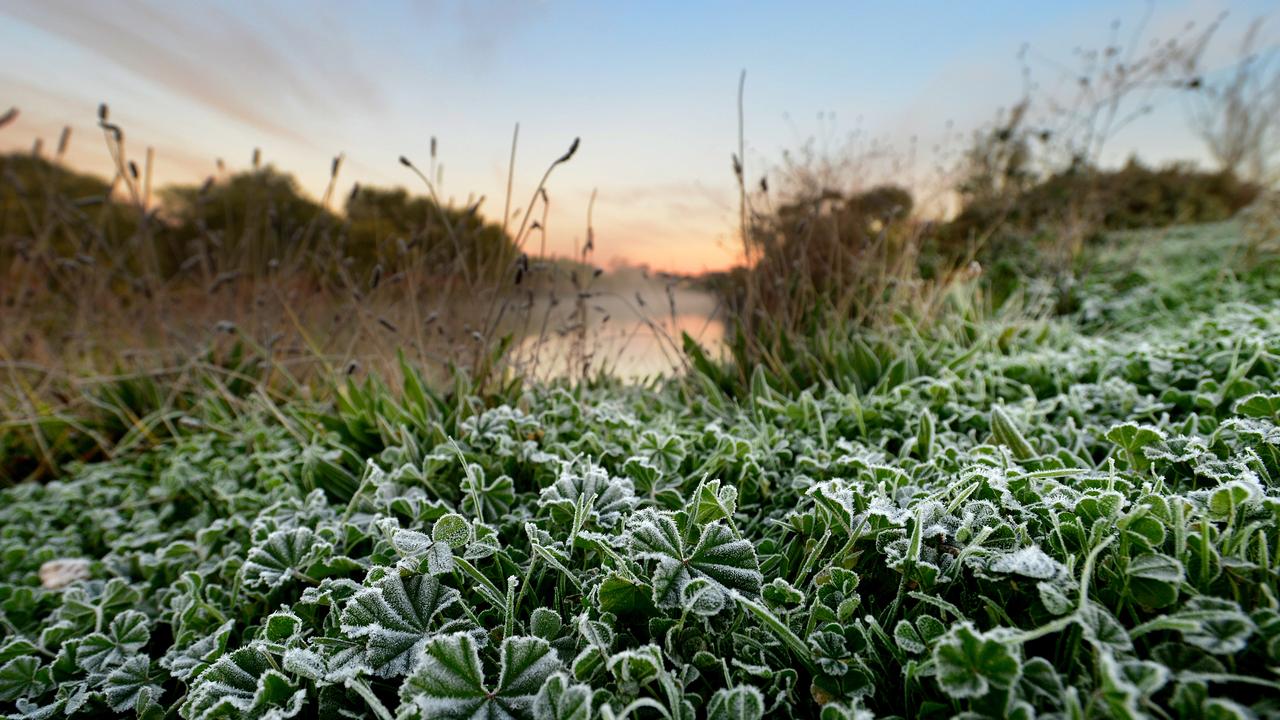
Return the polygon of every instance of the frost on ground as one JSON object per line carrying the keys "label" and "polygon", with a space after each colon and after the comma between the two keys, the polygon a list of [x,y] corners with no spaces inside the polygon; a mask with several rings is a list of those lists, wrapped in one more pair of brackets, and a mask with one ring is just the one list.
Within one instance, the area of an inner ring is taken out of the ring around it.
{"label": "frost on ground", "polygon": [[350,386],[338,407],[298,401],[283,408],[250,398],[233,414],[218,397],[195,407],[173,435],[100,463],[71,465],[57,482],[4,489],[0,513],[0,711],[14,717],[96,716],[183,717],[573,718],[948,717],[1251,717],[1280,713],[1280,361],[1280,305],[1267,293],[1229,302],[1201,293],[1181,309],[1152,314],[1145,301],[1107,292],[1080,315],[1051,322],[980,326],[942,338],[872,336],[846,350],[847,372],[795,393],[761,367],[744,390],[731,393],[697,375],[656,387],[535,385],[493,397],[433,397],[419,387]]}

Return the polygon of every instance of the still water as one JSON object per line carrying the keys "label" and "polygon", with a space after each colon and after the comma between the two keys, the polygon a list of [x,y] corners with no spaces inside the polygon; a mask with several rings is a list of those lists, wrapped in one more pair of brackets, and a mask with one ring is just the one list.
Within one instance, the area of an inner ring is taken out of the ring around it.
{"label": "still water", "polygon": [[687,365],[681,337],[685,332],[697,340],[712,358],[721,354],[724,337],[724,325],[715,297],[702,290],[651,281],[595,290],[579,303],[573,293],[556,299],[540,299],[530,314],[530,321],[515,354],[543,377],[581,375],[585,363],[591,375],[598,369],[607,369],[617,376],[632,380],[677,373]]}

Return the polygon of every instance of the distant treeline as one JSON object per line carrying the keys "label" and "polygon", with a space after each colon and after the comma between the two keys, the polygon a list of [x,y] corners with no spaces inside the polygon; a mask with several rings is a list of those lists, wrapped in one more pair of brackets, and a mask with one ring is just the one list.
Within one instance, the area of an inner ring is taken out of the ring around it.
{"label": "distant treeline", "polygon": [[1016,188],[1008,195],[977,194],[969,197],[958,216],[940,230],[940,238],[946,243],[964,242],[977,234],[997,227],[1012,233],[1028,233],[1052,226],[1076,214],[1088,214],[1096,231],[1126,230],[1226,220],[1252,202],[1262,190],[1258,185],[1241,179],[1229,170],[1203,171],[1190,164],[1176,163],[1157,168],[1148,167],[1134,157],[1122,168],[1110,170],[1073,166],[1042,179]]}
{"label": "distant treeline", "polygon": [[[455,209],[398,188],[356,187],[337,213],[303,195],[292,177],[268,166],[189,186],[163,188],[155,200],[135,198],[124,182],[111,183],[28,154],[3,156],[3,180],[0,185],[0,261],[32,255],[57,264],[101,262],[166,279],[190,275],[212,282],[227,276],[297,269],[320,278],[339,274],[356,284],[372,282],[409,264],[442,278],[519,272],[519,252],[500,226],[485,220],[476,206]],[[1071,167],[1038,180],[1014,178],[969,178],[959,189],[964,204],[954,219],[942,222],[921,220],[909,190],[892,184],[852,193],[825,190],[788,198],[767,213],[753,212],[750,226],[751,266],[709,278],[732,301],[745,291],[739,279],[747,272],[776,276],[779,292],[792,292],[800,277],[818,293],[847,292],[852,277],[863,283],[869,274],[885,275],[887,265],[911,263],[925,275],[963,259],[1027,251],[1070,222],[1087,222],[1090,232],[1217,221],[1231,216],[1258,196],[1259,188],[1227,171],[1207,172],[1182,163],[1152,169],[1133,159],[1121,169]]]}
{"label": "distant treeline", "polygon": [[29,154],[0,156],[0,259],[7,263],[20,256],[64,263],[104,262],[167,279],[189,274],[214,278],[235,274],[260,274],[288,268],[321,275],[346,274],[377,282],[377,274],[394,271],[409,262],[441,276],[483,273],[506,265],[519,254],[500,226],[483,219],[478,207],[452,208],[399,188],[355,187],[337,213],[303,195],[293,177],[268,166],[207,181],[204,185],[164,187],[153,200],[137,197],[137,189],[120,180],[114,184]]}

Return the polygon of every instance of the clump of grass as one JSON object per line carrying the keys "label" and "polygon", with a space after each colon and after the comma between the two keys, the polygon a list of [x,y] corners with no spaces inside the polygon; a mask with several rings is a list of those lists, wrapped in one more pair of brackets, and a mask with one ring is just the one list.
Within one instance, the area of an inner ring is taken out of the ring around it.
{"label": "clump of grass", "polygon": [[[1150,170],[1135,160],[1115,171],[1103,167],[1104,152],[1117,134],[1149,113],[1156,102],[1203,90],[1201,60],[1218,22],[1147,44],[1144,18],[1124,41],[1120,24],[1113,24],[1103,47],[1080,50],[1069,64],[1049,62],[1027,47],[1019,57],[1026,83],[1022,98],[980,131],[942,176],[951,178],[959,212],[952,218],[927,219],[915,214],[912,194],[894,184],[860,185],[860,179],[875,176],[869,167],[853,159],[806,155],[807,164],[790,162],[755,186],[745,168],[742,108],[745,72],[739,85],[739,139],[732,167],[739,191],[743,266],[711,280],[725,300],[735,328],[731,348],[734,368],[725,378],[739,393],[746,391],[752,368],[765,367],[776,381],[792,388],[840,373],[834,366],[821,371],[829,338],[888,332],[927,332],[940,321],[961,322],[996,313],[1072,312],[1074,289],[1087,272],[1085,248],[1114,230],[1226,220],[1251,203],[1263,186],[1237,178],[1230,165],[1208,173],[1180,165]],[[1259,125],[1272,95],[1254,91],[1259,100],[1251,110],[1235,112]],[[1047,67],[1055,82],[1035,82],[1032,78]]]}
{"label": "clump of grass", "polygon": [[[173,372],[174,368],[200,367],[200,359],[239,348],[265,369],[256,382],[264,391],[323,391],[344,374],[370,372],[397,377],[401,352],[437,382],[465,372],[482,388],[521,372],[504,352],[519,321],[517,276],[545,263],[527,249],[534,217],[546,207],[551,171],[572,159],[580,141],[547,167],[528,206],[514,219],[515,234],[482,218],[483,197],[459,208],[442,199],[438,182],[405,157],[401,163],[423,183],[427,197],[415,198],[404,191],[355,186],[341,213],[329,209],[342,167],[342,156],[333,159],[328,186],[319,203],[304,197],[291,177],[276,170],[255,149],[249,170],[230,174],[219,161],[219,173],[197,187],[151,188],[154,153],[148,148],[141,166],[130,156],[125,133],[104,103],[97,114],[116,172],[107,180],[73,173],[62,164],[71,137],[64,131],[54,156],[12,154],[4,157],[0,191],[0,271],[0,349],[7,378],[0,395],[3,424],[19,433],[10,451],[29,459],[18,464],[46,477],[68,458],[101,451],[125,430],[114,425],[77,433],[102,421],[89,411],[99,384],[121,376],[160,377],[178,395],[201,386],[201,373]],[[438,176],[438,144],[432,139],[429,171]]]}

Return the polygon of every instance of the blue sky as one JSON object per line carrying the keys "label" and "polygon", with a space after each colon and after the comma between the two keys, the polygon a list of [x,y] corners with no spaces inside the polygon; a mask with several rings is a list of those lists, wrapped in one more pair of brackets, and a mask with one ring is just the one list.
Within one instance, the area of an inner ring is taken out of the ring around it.
{"label": "blue sky", "polygon": [[[104,171],[108,154],[93,126],[97,102],[107,100],[135,155],[155,146],[157,182],[200,182],[222,157],[232,169],[246,166],[256,146],[267,160],[294,173],[313,196],[322,193],[331,158],[341,151],[347,158],[341,190],[353,182],[416,185],[396,160],[402,153],[425,165],[431,136],[439,137],[445,196],[483,195],[488,216],[501,214],[513,125],[521,125],[514,208],[524,206],[545,165],[581,135],[582,149],[551,181],[550,248],[565,253],[584,236],[587,200],[599,192],[594,221],[600,260],[630,259],[662,268],[711,269],[733,263],[736,190],[728,158],[737,145],[736,88],[739,71],[747,69],[746,115],[748,176],[758,178],[810,137],[832,149],[886,145],[898,163],[868,161],[861,169],[867,183],[887,174],[924,183],[938,160],[959,152],[964,134],[1020,95],[1017,53],[1028,42],[1044,60],[1032,69],[1048,81],[1077,45],[1101,46],[1112,19],[1128,32],[1150,12],[1145,38],[1164,37],[1191,21],[1206,23],[1230,11],[1206,57],[1210,65],[1230,64],[1242,30],[1252,18],[1275,13],[1270,3],[1175,0],[1156,2],[690,2],[237,2],[215,3],[42,0],[0,0],[0,105],[19,106],[20,122],[0,132],[0,148],[26,147],[39,136],[52,146],[63,124],[73,126],[72,163]],[[1163,101],[1152,116],[1117,137],[1111,151],[1116,158],[1135,151],[1151,161],[1203,158],[1177,98]],[[1280,39],[1280,16],[1264,25],[1264,42]]]}

